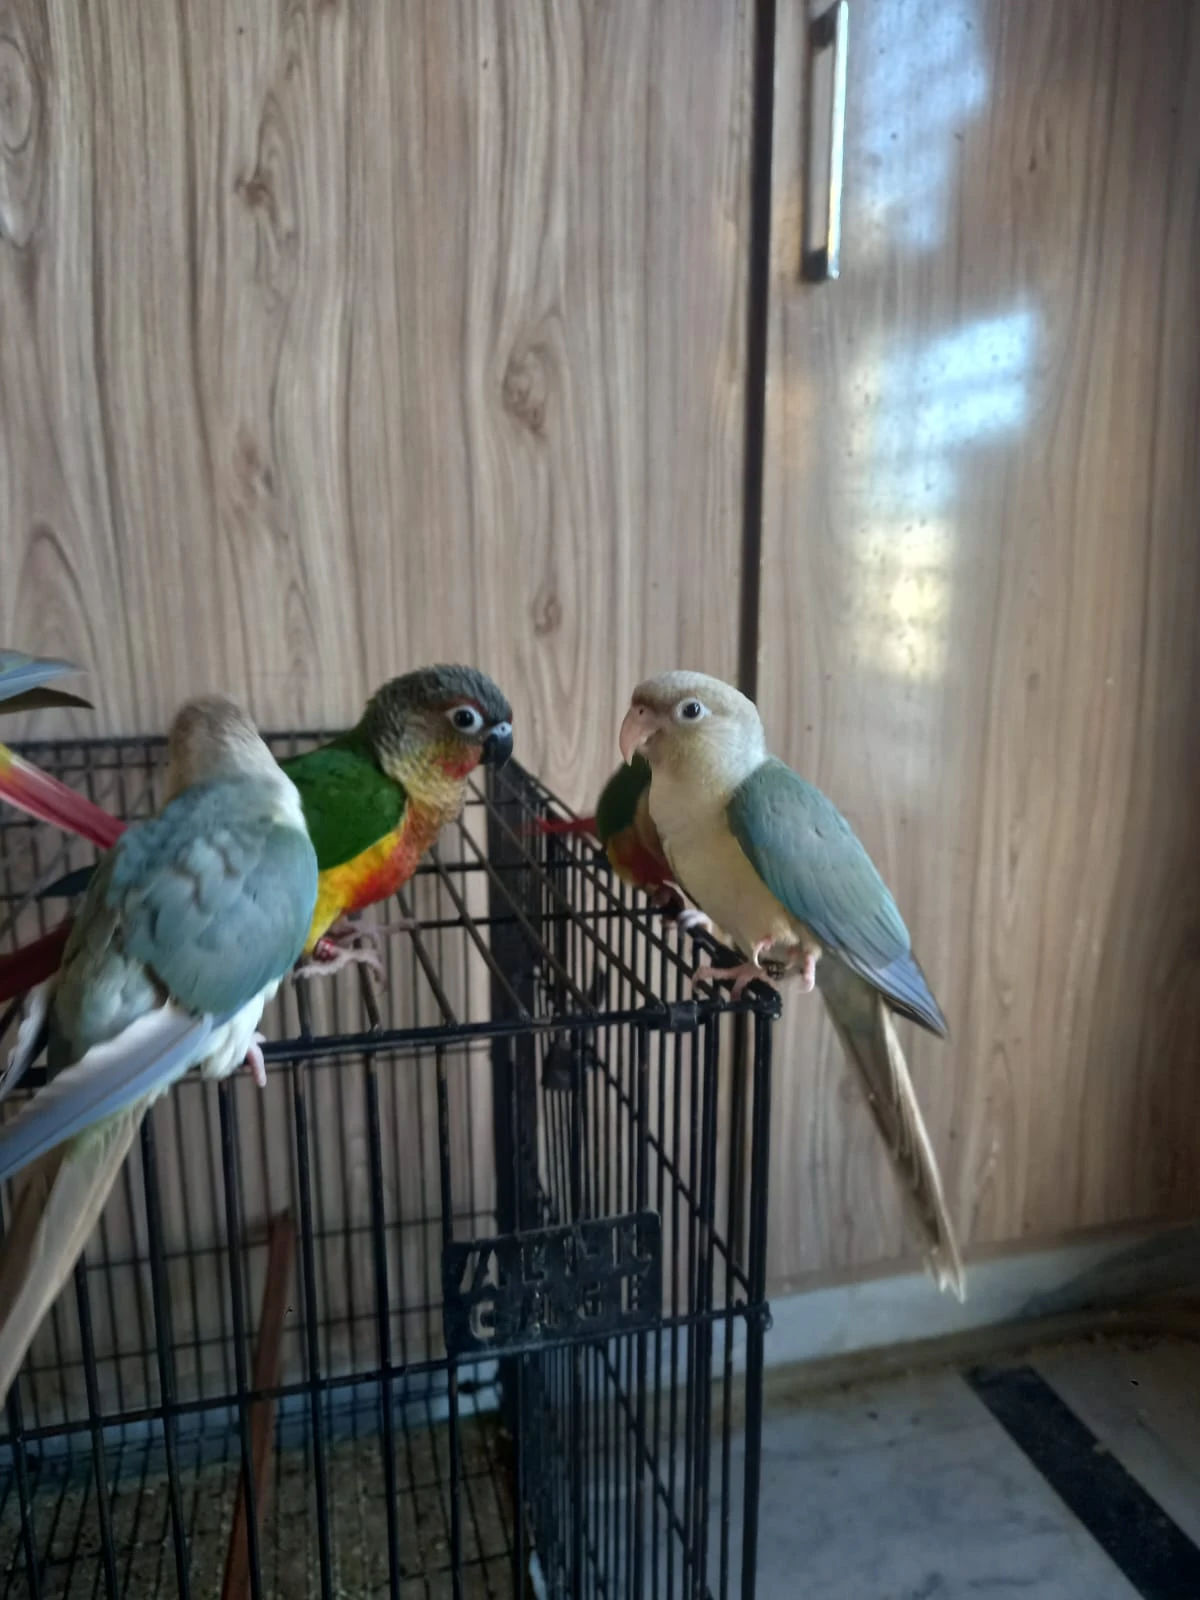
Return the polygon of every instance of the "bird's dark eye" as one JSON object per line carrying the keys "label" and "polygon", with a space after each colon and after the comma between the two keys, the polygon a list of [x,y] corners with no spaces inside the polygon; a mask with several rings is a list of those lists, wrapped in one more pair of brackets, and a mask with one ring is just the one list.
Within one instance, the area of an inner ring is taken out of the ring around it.
{"label": "bird's dark eye", "polygon": [[448,714],[449,719],[453,727],[460,732],[471,734],[479,731],[483,725],[483,719],[480,713],[474,707],[463,705],[452,709]]}
{"label": "bird's dark eye", "polygon": [[699,700],[691,700],[683,703],[680,709],[680,714],[683,720],[690,721],[698,720],[703,712],[703,708]]}

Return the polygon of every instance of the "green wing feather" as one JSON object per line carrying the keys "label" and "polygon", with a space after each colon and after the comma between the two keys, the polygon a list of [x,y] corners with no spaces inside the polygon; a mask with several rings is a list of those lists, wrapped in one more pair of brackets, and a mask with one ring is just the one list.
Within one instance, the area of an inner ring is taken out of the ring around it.
{"label": "green wing feather", "polygon": [[764,883],[791,914],[810,928],[822,946],[879,990],[896,1010],[944,1037],[946,1022],[911,951],[910,936],[894,900],[870,858],[843,816],[826,796],[775,758],[769,758],[735,790],[726,814],[730,829]]}
{"label": "green wing feather", "polygon": [[280,763],[283,770],[297,787],[320,870],[324,872],[355,858],[399,827],[407,803],[404,788],[386,776],[370,756],[355,746],[332,744]]}
{"label": "green wing feather", "polygon": [[596,827],[601,843],[607,844],[610,839],[634,823],[639,802],[649,786],[651,779],[651,769],[643,756],[635,755],[631,763],[621,765],[607,782],[598,800],[596,812]]}

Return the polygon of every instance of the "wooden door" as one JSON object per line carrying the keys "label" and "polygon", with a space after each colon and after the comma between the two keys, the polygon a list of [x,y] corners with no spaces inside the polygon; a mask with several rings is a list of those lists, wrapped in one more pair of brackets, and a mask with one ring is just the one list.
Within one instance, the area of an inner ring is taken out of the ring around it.
{"label": "wooden door", "polygon": [[[1196,820],[1200,728],[1200,10],[1182,0],[851,0],[841,279],[814,287],[799,280],[805,114],[804,5],[782,0],[779,11],[760,703],[776,748],[845,809],[893,888],[953,1032],[948,1046],[906,1028],[914,1071],[962,1233],[971,1248],[1193,1210],[1200,1201],[1200,828]],[[771,1247],[777,1289],[810,1273],[886,1263],[905,1249],[895,1192],[873,1128],[816,1003],[790,996],[777,1074]]]}

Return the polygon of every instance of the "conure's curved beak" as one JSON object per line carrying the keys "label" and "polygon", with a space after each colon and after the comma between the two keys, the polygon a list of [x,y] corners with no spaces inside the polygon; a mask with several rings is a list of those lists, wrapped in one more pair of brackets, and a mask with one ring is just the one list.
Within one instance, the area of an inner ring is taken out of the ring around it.
{"label": "conure's curved beak", "polygon": [[483,741],[481,748],[481,764],[493,766],[498,769],[506,765],[512,755],[513,747],[513,734],[511,724],[505,722],[494,725]]}
{"label": "conure's curved beak", "polygon": [[635,703],[631,705],[622,722],[618,742],[621,755],[626,764],[630,763],[634,755],[661,726],[660,718],[647,706]]}

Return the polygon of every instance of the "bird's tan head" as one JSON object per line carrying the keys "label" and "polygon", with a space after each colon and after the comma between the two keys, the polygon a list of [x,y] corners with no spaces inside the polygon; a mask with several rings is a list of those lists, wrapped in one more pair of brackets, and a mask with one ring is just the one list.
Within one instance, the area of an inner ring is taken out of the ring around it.
{"label": "bird's tan head", "polygon": [[732,686],[704,674],[687,671],[673,671],[645,680],[635,688],[618,737],[621,753],[627,763],[639,751],[648,759],[653,772],[709,786],[734,787],[765,758],[766,752],[762,723],[754,703]]}
{"label": "bird's tan head", "polygon": [[167,798],[171,798],[193,784],[231,777],[266,776],[286,781],[248,714],[235,702],[222,696],[206,696],[187,701],[176,713],[168,733]]}

